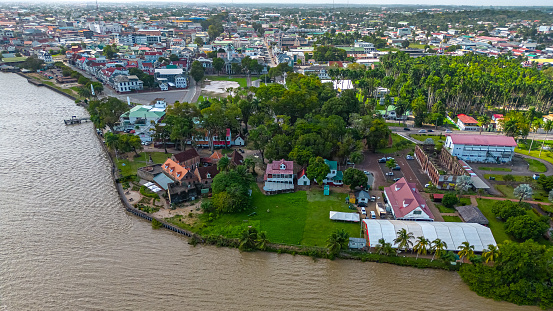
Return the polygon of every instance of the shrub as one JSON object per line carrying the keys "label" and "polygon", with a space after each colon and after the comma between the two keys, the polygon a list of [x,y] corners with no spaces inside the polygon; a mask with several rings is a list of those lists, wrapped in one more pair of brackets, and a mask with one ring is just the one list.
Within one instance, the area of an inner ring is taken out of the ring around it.
{"label": "shrub", "polygon": [[492,212],[495,216],[500,218],[505,221],[512,217],[514,217],[526,215],[526,209],[518,204],[508,200],[503,201],[498,201],[493,204],[492,208]]}
{"label": "shrub", "polygon": [[451,208],[453,208],[455,204],[456,204],[460,201],[459,200],[456,195],[452,193],[447,193],[449,194],[445,194],[442,200],[442,204],[446,207]]}
{"label": "shrub", "polygon": [[549,227],[549,220],[548,216],[543,219],[536,220],[528,215],[523,215],[509,218],[505,224],[505,229],[506,233],[513,235],[517,240],[538,239],[545,233]]}
{"label": "shrub", "polygon": [[151,224],[153,229],[158,229],[162,227],[164,225],[161,222],[154,218],[153,217]]}

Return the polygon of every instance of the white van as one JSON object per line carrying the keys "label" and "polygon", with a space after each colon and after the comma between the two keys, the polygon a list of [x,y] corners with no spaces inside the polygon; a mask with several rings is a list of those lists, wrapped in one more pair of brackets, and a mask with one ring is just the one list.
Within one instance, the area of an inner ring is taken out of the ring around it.
{"label": "white van", "polygon": [[370,214],[372,219],[376,219],[376,215],[374,211],[370,211]]}

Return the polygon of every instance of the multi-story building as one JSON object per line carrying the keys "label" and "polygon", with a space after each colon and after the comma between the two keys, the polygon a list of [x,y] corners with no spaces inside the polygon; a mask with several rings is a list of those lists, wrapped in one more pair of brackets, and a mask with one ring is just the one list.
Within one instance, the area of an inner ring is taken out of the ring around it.
{"label": "multi-story building", "polygon": [[426,202],[416,188],[416,183],[408,183],[404,177],[389,187],[384,188],[384,192],[387,208],[397,220],[415,220],[432,221],[434,220],[434,216],[430,210]]}
{"label": "multi-story building", "polygon": [[264,176],[265,184],[263,188],[267,193],[274,193],[285,192],[294,190],[294,165],[293,161],[286,161],[283,159],[279,161],[274,161],[267,165],[266,171]]}
{"label": "multi-story building", "polygon": [[455,134],[446,137],[446,141],[443,148],[452,155],[467,162],[490,163],[504,163],[511,162],[515,149],[517,145],[513,137],[492,135],[469,135]]}
{"label": "multi-story building", "polygon": [[478,121],[473,118],[464,114],[460,114],[456,117],[458,118],[457,126],[458,126],[460,130],[467,131],[479,131],[480,127],[478,125]]}
{"label": "multi-story building", "polygon": [[183,68],[167,68],[165,69],[156,69],[154,74],[156,79],[165,79],[170,86],[178,88],[187,88],[187,81],[186,76],[183,75]]}
{"label": "multi-story building", "polygon": [[114,80],[114,84],[113,86],[116,91],[121,93],[126,92],[128,92],[136,90],[142,90],[143,88],[143,82],[135,75],[131,75],[127,76],[123,75],[118,75],[112,80]]}

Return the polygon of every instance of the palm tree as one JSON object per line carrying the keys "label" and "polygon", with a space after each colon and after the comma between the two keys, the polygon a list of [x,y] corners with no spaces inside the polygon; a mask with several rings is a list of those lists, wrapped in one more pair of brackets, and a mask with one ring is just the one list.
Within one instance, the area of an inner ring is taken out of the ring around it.
{"label": "palm tree", "polygon": [[546,134],[545,138],[542,143],[542,147],[540,150],[539,157],[541,157],[541,153],[544,146],[545,141],[547,140],[547,136],[550,131],[553,130],[553,120],[548,120],[544,123],[543,128],[546,133]]}
{"label": "palm tree", "polygon": [[423,237],[424,236],[421,236],[417,237],[416,243],[413,248],[413,249],[417,254],[416,259],[418,259],[418,256],[421,254],[426,255],[429,247],[430,245],[430,240]]}
{"label": "palm tree", "polygon": [[378,244],[375,246],[375,250],[378,254],[383,255],[392,256],[397,254],[395,249],[392,247],[391,243],[387,243],[383,238],[381,238],[378,240]]}
{"label": "palm tree", "polygon": [[258,233],[257,238],[257,247],[262,250],[265,250],[269,241],[268,239],[265,231],[262,231]]}
{"label": "palm tree", "polygon": [[244,250],[246,251],[254,249],[256,246],[256,242],[258,234],[257,230],[255,228],[251,227],[242,231],[240,241],[239,248],[240,250]]}
{"label": "palm tree", "polygon": [[531,128],[534,133],[534,135],[531,142],[529,149],[529,154],[532,148],[535,137],[536,134],[539,129],[542,125],[542,120],[540,119],[535,119],[531,124]]}
{"label": "palm tree", "polygon": [[489,263],[487,262],[491,261],[495,262],[499,256],[500,255],[500,251],[498,247],[496,245],[490,244],[489,244],[487,248],[483,251],[482,256],[485,261],[485,263]]}
{"label": "palm tree", "polygon": [[465,241],[466,242],[463,242],[461,246],[458,247],[459,251],[460,250],[458,254],[462,260],[465,258],[469,259],[469,260],[475,256],[474,251],[474,245],[470,245],[469,242]]}
{"label": "palm tree", "polygon": [[433,241],[432,242],[431,250],[434,253],[432,258],[431,260],[432,262],[437,254],[440,258],[442,254],[447,247],[447,243],[438,238]]}
{"label": "palm tree", "polygon": [[384,239],[385,238],[381,238],[378,240],[378,244],[374,247],[376,252],[379,254],[382,254],[382,252],[385,246],[385,244],[387,244]]}
{"label": "palm tree", "polygon": [[219,160],[217,164],[217,169],[222,172],[223,171],[228,171],[228,170],[230,167],[230,159],[227,157],[225,156],[220,159]]}
{"label": "palm tree", "polygon": [[349,234],[343,229],[338,229],[340,230],[335,230],[329,237],[327,240],[327,247],[330,254],[337,255],[343,249],[347,248],[348,246],[349,238]]}
{"label": "palm tree", "polygon": [[255,169],[255,163],[253,159],[248,157],[244,159],[244,165],[253,173]]}
{"label": "palm tree", "polygon": [[406,250],[413,246],[413,242],[410,240],[415,238],[412,232],[407,232],[405,228],[403,228],[396,232],[397,236],[395,240],[394,238],[394,243],[398,245],[398,249],[402,250]]}

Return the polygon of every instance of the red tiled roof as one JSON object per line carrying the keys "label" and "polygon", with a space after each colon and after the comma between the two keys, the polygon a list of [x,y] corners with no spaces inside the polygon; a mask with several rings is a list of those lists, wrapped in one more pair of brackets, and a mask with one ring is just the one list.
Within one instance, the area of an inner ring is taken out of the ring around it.
{"label": "red tiled roof", "polygon": [[477,124],[477,121],[473,118],[464,114],[459,114],[457,117],[462,123],[467,124]]}
{"label": "red tiled roof", "polygon": [[[266,171],[266,175],[269,174],[293,174],[293,161],[286,161],[283,159],[279,160],[281,161],[274,161],[271,163],[267,165]],[[281,163],[285,165],[285,169],[281,170],[280,167]]]}
{"label": "red tiled roof", "polygon": [[384,189],[388,199],[389,203],[393,209],[396,218],[402,218],[417,208],[420,208],[429,218],[434,219],[434,216],[428,207],[427,203],[416,189],[416,183],[407,183],[406,178],[401,178],[399,181]]}
{"label": "red tiled roof", "polygon": [[162,166],[162,170],[173,177],[175,179],[179,181],[188,173],[188,170],[178,164],[171,159],[169,157]]}
{"label": "red tiled roof", "polygon": [[497,146],[503,146],[516,147],[517,145],[513,137],[504,136],[496,135],[472,135],[452,134],[450,136],[453,144],[472,145]]}

